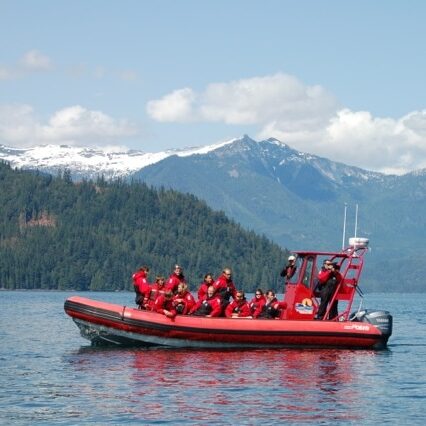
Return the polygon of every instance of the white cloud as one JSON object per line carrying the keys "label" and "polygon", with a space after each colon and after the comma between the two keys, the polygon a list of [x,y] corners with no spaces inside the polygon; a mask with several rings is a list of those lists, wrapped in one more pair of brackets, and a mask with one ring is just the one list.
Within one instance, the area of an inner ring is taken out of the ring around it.
{"label": "white cloud", "polygon": [[8,80],[14,78],[14,74],[15,74],[12,70],[4,66],[0,66],[0,81],[3,80]]}
{"label": "white cloud", "polygon": [[426,110],[412,112],[398,119],[373,117],[368,111],[355,111],[342,107],[334,96],[322,87],[317,85],[311,86],[305,85],[295,77],[280,73],[275,75],[234,81],[229,83],[216,83],[208,85],[203,92],[197,93],[189,88],[178,90],[166,95],[162,99],[150,101],[147,107],[148,114],[155,120],[163,122],[188,122],[192,121],[217,122],[234,125],[256,125],[260,128],[256,137],[260,139],[274,137],[299,150],[319,155],[348,164],[388,173],[403,173],[414,169],[426,167]]}
{"label": "white cloud", "polygon": [[147,112],[155,120],[163,122],[181,122],[196,121],[223,122],[229,124],[262,124],[275,120],[277,117],[291,125],[301,120],[306,123],[307,117],[314,121],[318,121],[318,116],[327,117],[337,108],[337,100],[320,86],[305,86],[295,77],[280,73],[272,76],[260,77],[236,81],[229,83],[215,83],[208,85],[203,93],[198,94],[189,88],[177,90],[165,96],[159,100],[150,101],[147,106]]}
{"label": "white cloud", "polygon": [[34,49],[25,53],[21,59],[21,63],[24,68],[28,70],[41,71],[45,71],[51,69],[52,65],[51,60],[48,56],[35,49]]}
{"label": "white cloud", "polygon": [[92,111],[77,105],[62,109],[54,113],[45,124],[36,118],[32,107],[27,105],[2,105],[0,109],[0,143],[10,146],[32,146],[38,144],[61,144],[90,146],[111,145],[117,142],[121,143],[123,139],[137,134],[137,128],[125,120],[117,120],[100,111]]}
{"label": "white cloud", "polygon": [[154,120],[161,122],[181,122],[196,121],[196,112],[193,106],[196,100],[196,95],[192,90],[188,88],[177,90],[159,100],[154,100],[147,103],[147,112]]}
{"label": "white cloud", "polygon": [[132,81],[137,81],[138,79],[138,74],[136,71],[129,69],[128,70],[124,70],[119,72],[119,78],[122,80],[131,82]]}
{"label": "white cloud", "polygon": [[21,78],[33,72],[49,71],[53,68],[51,59],[46,55],[37,50],[33,49],[25,53],[16,64],[10,65],[4,65],[0,64],[0,80],[9,80]]}
{"label": "white cloud", "polygon": [[426,110],[412,112],[399,119],[387,118],[375,118],[369,112],[363,111],[354,112],[348,109],[343,109],[338,111],[328,122],[314,132],[304,131],[295,132],[289,131],[282,127],[273,125],[266,126],[260,133],[260,137],[273,136],[300,150],[309,152],[348,164],[387,173],[401,174],[415,169],[426,168]]}

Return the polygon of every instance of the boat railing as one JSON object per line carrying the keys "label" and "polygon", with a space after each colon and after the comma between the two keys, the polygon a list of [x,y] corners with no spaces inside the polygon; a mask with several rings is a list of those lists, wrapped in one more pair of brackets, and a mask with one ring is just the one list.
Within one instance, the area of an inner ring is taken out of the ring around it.
{"label": "boat railing", "polygon": [[342,279],[337,287],[325,313],[324,318],[328,318],[331,308],[335,302],[347,302],[344,308],[334,320],[337,321],[348,320],[352,307],[353,302],[357,289],[360,276],[363,268],[364,260],[364,255],[368,249],[365,245],[359,247],[351,246],[343,251],[349,255],[344,259],[342,260],[341,265],[344,269],[341,269]]}

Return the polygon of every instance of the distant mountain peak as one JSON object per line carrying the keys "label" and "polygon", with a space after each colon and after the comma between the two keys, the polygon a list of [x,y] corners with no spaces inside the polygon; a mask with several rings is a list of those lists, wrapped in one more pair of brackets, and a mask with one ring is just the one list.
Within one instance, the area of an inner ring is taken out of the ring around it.
{"label": "distant mountain peak", "polygon": [[106,147],[100,148],[71,146],[67,145],[46,145],[27,148],[14,148],[0,145],[0,159],[8,162],[14,167],[29,169],[37,169],[53,174],[68,169],[74,178],[89,178],[94,179],[101,175],[108,179],[121,177],[125,178],[148,166],[153,165],[171,156],[186,157],[197,155],[218,155],[224,158],[228,156],[235,156],[234,160],[239,161],[245,158],[245,162],[250,158],[254,161],[261,161],[264,167],[270,170],[290,166],[296,167],[310,166],[328,178],[337,182],[346,176],[358,176],[364,180],[381,175],[357,168],[334,162],[330,160],[298,151],[275,138],[257,141],[246,134],[240,137],[215,143],[207,146],[189,147],[181,149],[171,149],[161,152],[149,153],[134,149],[130,150],[122,147]]}

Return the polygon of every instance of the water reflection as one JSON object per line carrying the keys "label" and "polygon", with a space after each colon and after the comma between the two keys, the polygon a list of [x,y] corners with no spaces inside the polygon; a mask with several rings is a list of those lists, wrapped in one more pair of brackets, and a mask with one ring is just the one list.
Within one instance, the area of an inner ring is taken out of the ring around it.
{"label": "water reflection", "polygon": [[[111,399],[119,397],[120,401],[116,414],[146,422],[165,420],[172,422],[225,422],[228,416],[240,419],[242,424],[250,424],[254,419],[267,421],[272,418],[284,421],[305,422],[326,420],[347,421],[359,421],[366,416],[362,411],[363,387],[360,381],[360,370],[374,370],[377,352],[330,350],[258,350],[254,351],[168,350],[159,349],[153,350],[85,348],[67,359],[77,374],[84,378],[83,390],[86,396],[96,398],[99,410],[108,406],[111,411]],[[95,376],[101,371],[108,386],[100,390]]]}

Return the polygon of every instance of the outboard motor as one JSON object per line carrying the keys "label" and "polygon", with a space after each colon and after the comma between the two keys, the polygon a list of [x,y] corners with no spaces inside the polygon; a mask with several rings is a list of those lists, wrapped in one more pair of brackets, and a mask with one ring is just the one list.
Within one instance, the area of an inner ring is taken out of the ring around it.
{"label": "outboard motor", "polygon": [[362,310],[355,313],[351,316],[350,320],[353,321],[366,322],[371,324],[378,328],[382,333],[386,340],[389,338],[392,333],[392,327],[393,319],[391,314],[387,311]]}

